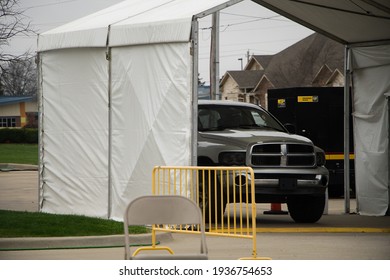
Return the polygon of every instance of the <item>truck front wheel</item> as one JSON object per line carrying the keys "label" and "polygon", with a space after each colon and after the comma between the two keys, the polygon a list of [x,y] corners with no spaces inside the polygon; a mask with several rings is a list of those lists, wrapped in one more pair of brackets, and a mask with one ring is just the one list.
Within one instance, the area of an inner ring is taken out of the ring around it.
{"label": "truck front wheel", "polygon": [[298,223],[314,223],[318,221],[322,216],[324,211],[325,205],[325,194],[321,195],[295,195],[297,196],[292,195],[287,197],[287,204],[290,215],[293,220]]}
{"label": "truck front wheel", "polygon": [[216,176],[215,171],[209,171],[207,170],[203,172],[199,172],[198,178],[199,186],[198,190],[199,194],[199,206],[203,213],[206,223],[217,223],[222,221],[226,205],[226,196],[223,195],[221,188],[221,184]]}

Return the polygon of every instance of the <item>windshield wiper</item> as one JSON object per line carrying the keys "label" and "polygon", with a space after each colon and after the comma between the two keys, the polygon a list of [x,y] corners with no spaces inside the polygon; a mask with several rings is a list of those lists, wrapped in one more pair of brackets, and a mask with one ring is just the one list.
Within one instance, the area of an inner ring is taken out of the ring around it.
{"label": "windshield wiper", "polygon": [[205,128],[199,129],[197,130],[201,132],[214,131],[221,131],[227,128],[223,127],[209,127],[211,128]]}
{"label": "windshield wiper", "polygon": [[241,128],[250,129],[254,128],[258,128],[262,127],[256,124],[252,124],[250,125],[240,125],[237,127]]}

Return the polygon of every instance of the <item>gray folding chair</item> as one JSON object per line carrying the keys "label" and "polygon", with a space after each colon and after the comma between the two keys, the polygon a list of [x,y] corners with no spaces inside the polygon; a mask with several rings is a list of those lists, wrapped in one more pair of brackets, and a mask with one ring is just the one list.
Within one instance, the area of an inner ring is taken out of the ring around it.
{"label": "gray folding chair", "polygon": [[[171,195],[153,195],[139,197],[128,204],[124,216],[125,250],[125,259],[131,259],[144,260],[149,259],[158,260],[181,259],[183,260],[208,259],[204,225],[202,219],[201,209],[191,200],[183,196]],[[174,254],[172,250],[168,247],[158,246],[153,245],[151,246],[140,248],[132,254],[130,247],[130,238],[128,228],[131,225],[161,225],[190,225],[199,226],[200,230],[200,252],[184,254]],[[162,254],[139,254],[140,251],[146,251],[148,250],[167,250]]]}

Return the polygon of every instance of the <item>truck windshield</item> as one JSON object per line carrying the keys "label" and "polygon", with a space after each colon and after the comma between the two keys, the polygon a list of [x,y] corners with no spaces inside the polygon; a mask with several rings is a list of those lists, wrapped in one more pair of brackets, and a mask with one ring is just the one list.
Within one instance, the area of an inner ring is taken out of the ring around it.
{"label": "truck windshield", "polygon": [[198,111],[198,131],[222,130],[231,128],[254,129],[268,129],[281,131],[285,131],[282,125],[273,117],[263,110],[250,107],[240,106],[212,105],[200,105]]}

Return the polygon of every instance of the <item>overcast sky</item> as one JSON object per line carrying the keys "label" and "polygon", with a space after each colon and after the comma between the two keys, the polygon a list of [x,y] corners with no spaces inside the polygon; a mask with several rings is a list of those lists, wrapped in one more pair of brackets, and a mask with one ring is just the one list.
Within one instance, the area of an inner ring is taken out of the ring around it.
{"label": "overcast sky", "polygon": [[[242,2],[220,12],[220,77],[228,70],[241,70],[241,62],[242,58],[244,67],[247,60],[247,54],[265,55],[274,54],[280,51],[313,33],[314,32],[248,0]],[[39,33],[43,32],[110,6],[123,0],[20,0],[21,7],[26,10],[25,13],[31,22],[32,27]],[[200,47],[199,52],[200,76],[207,84],[209,81],[209,70],[208,72],[210,41],[210,17],[200,20]],[[27,50],[36,51],[36,36],[27,37],[21,36],[12,41],[10,46],[12,53],[21,54]]]}

